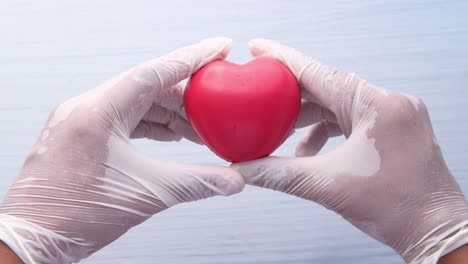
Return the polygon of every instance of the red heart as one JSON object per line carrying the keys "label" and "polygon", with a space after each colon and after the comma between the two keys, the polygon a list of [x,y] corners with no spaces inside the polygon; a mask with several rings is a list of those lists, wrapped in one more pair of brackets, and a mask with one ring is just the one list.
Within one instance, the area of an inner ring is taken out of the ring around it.
{"label": "red heart", "polygon": [[297,82],[291,71],[277,60],[265,58],[260,58],[243,65],[239,65],[221,60],[214,61],[204,66],[191,77],[184,95],[184,103],[188,118],[196,133],[211,150],[223,159],[233,162],[237,162],[255,159],[269,155],[284,142],[293,126],[300,110],[300,90]]}

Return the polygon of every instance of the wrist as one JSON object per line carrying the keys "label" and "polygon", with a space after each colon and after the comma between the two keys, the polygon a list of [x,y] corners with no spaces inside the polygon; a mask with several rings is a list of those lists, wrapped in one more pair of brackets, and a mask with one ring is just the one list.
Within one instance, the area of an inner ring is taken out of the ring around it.
{"label": "wrist", "polygon": [[2,241],[0,241],[0,258],[2,261],[2,263],[9,264],[23,264],[23,262],[14,252],[9,246]]}
{"label": "wrist", "polygon": [[464,264],[468,258],[468,245],[466,244],[461,247],[440,258],[437,264]]}

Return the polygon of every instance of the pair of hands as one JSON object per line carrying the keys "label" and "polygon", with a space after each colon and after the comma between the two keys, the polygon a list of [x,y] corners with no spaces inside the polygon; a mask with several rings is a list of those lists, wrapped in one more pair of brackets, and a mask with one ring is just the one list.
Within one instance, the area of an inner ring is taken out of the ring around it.
{"label": "pair of hands", "polygon": [[[381,242],[391,246],[408,262],[420,263],[433,260],[467,242],[464,226],[468,223],[468,210],[463,194],[446,165],[434,137],[427,111],[423,103],[416,98],[376,87],[354,76],[328,68],[292,49],[268,40],[253,40],[248,46],[255,57],[267,56],[278,59],[292,71],[302,87],[303,103],[296,127],[313,126],[296,150],[297,158],[270,158],[230,165],[232,167],[192,165],[154,160],[138,151],[131,143],[132,138],[146,138],[163,141],[177,141],[184,137],[198,143],[198,138],[187,121],[183,107],[183,87],[179,83],[208,62],[226,57],[232,44],[228,38],[206,40],[135,67],[85,94],[70,99],[60,104],[51,114],[39,138],[0,208],[0,238],[26,263],[63,263],[78,262],[115,240],[131,228],[157,213],[178,203],[193,201],[217,195],[231,195],[241,191],[245,183],[277,190],[316,202],[338,213],[355,226]],[[330,136],[346,135],[347,141],[332,152],[322,155],[316,155]]]}

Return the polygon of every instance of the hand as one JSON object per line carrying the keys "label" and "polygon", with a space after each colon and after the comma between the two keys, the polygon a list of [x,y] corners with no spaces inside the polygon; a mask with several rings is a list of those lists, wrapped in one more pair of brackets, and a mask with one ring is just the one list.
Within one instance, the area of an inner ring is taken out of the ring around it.
{"label": "hand", "polygon": [[216,195],[229,195],[242,191],[244,184],[243,178],[231,169],[219,166],[188,165],[155,160],[138,151],[131,143],[130,139],[143,137],[165,141],[179,140],[183,137],[199,141],[185,118],[182,99],[183,87],[178,83],[212,60],[225,58],[231,46],[231,41],[227,39],[210,39],[190,47],[184,48],[131,69],[91,91],[63,102],[52,112],[39,138],[0,208],[0,237],[25,263],[65,263],[78,262],[115,240],[132,227],[146,220],[154,214],[179,203],[193,201]]}
{"label": "hand", "polygon": [[[468,222],[468,208],[462,192],[446,165],[434,135],[427,109],[422,101],[415,97],[379,88],[355,76],[332,69],[291,49],[269,40],[254,40],[249,43],[250,52],[256,57],[269,57],[278,59],[294,73],[303,90],[303,106],[297,123],[299,127],[314,124],[307,136],[300,142],[296,150],[296,155],[306,157],[292,158],[269,157],[259,160],[231,165],[242,174],[248,184],[277,190],[316,202],[336,212],[355,226],[377,240],[392,247],[409,263],[433,263],[441,256],[468,242],[468,229],[463,229]],[[347,139],[345,143],[328,153],[321,155],[316,155],[330,136],[336,136],[343,133]]]}

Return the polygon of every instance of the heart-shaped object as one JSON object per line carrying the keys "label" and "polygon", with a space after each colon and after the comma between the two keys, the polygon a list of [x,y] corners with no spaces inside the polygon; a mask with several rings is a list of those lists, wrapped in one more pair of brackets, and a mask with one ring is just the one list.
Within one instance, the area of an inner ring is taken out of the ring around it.
{"label": "heart-shaped object", "polygon": [[276,60],[267,58],[258,58],[244,65],[240,65],[222,60],[216,60],[206,65],[192,75],[184,95],[184,105],[189,120],[195,131],[201,139],[212,151],[225,160],[233,162],[245,161],[260,158],[270,154],[285,141],[294,125],[300,109],[300,90],[297,81],[292,73],[283,64]]}

